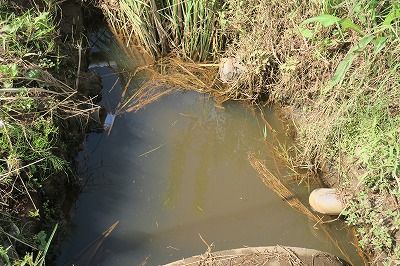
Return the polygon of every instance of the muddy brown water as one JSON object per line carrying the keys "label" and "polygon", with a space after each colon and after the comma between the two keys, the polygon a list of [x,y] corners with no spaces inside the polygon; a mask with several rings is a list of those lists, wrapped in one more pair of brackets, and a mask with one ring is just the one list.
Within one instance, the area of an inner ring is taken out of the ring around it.
{"label": "muddy brown water", "polygon": [[[283,245],[317,249],[343,257],[341,253],[322,231],[315,228],[314,223],[290,207],[273,192],[266,188],[249,163],[247,157],[247,152],[253,152],[265,160],[267,166],[284,180],[290,179],[291,172],[275,158],[271,147],[264,144],[274,134],[269,130],[264,132],[265,125],[258,112],[235,102],[227,102],[223,108],[217,108],[209,96],[191,92],[180,92],[165,97],[135,113],[125,113],[118,116],[109,135],[105,133],[93,133],[88,135],[84,147],[78,158],[82,181],[84,188],[71,215],[71,223],[58,260],[57,265],[138,265],[145,261],[150,265],[158,265],[202,253],[207,250],[207,245],[213,245],[213,251],[251,246]],[[121,92],[121,85],[118,72],[122,70],[98,64],[91,69],[103,77],[103,103],[112,111],[118,103]],[[361,265],[348,230],[342,222],[328,224],[333,236],[355,265]],[[290,144],[290,140],[285,134],[285,126],[273,108],[262,108],[266,119],[275,131],[278,138],[282,144]],[[113,53],[112,46],[102,45],[96,52],[121,58],[121,52]],[[303,198],[307,197],[310,188],[291,182],[293,188]],[[118,224],[108,237],[101,238],[101,234],[118,220]]]}

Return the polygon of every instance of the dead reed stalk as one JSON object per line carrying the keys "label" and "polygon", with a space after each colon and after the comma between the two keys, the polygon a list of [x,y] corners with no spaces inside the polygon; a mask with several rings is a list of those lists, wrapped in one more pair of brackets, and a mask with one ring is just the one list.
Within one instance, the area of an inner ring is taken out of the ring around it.
{"label": "dead reed stalk", "polygon": [[[135,112],[147,105],[158,100],[163,96],[167,95],[175,91],[196,91],[202,93],[209,93],[220,99],[223,98],[216,78],[216,71],[215,67],[204,66],[193,62],[184,62],[177,58],[170,57],[161,59],[156,63],[145,66],[139,67],[133,72],[129,73],[125,87],[123,100],[118,108],[117,113],[125,112]],[[134,80],[134,76],[141,72],[145,72],[147,80],[142,84],[129,96],[128,89],[132,89],[131,84]]]}
{"label": "dead reed stalk", "polygon": [[[309,219],[317,224],[321,224],[323,218],[318,216],[313,213],[286,187],[265,165],[260,159],[256,158],[253,153],[248,153],[248,159],[252,167],[255,169],[263,183],[280,197],[293,208],[299,212],[307,216]],[[343,250],[339,244],[332,236],[328,229],[322,225],[320,228],[325,234],[335,247],[337,248],[347,261],[351,263],[351,261],[347,253]]]}

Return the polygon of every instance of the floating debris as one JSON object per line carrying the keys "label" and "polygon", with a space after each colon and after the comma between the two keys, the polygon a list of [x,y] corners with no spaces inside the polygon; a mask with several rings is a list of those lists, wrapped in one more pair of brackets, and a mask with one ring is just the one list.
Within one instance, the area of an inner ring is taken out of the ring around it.
{"label": "floating debris", "polygon": [[99,251],[102,246],[104,242],[111,234],[118,225],[120,221],[116,221],[96,239],[87,246],[87,247],[83,249],[79,255],[74,258],[74,263],[71,265],[77,265],[86,266],[93,265],[96,259],[96,255],[98,255]]}
{"label": "floating debris", "polygon": [[109,113],[107,113],[107,115],[105,119],[103,127],[105,131],[108,131],[108,135],[110,133],[114,123],[115,119],[115,114]]}
{"label": "floating debris", "polygon": [[4,128],[5,127],[5,123],[1,120],[0,121],[0,129]]}
{"label": "floating debris", "polygon": [[339,215],[344,209],[344,207],[338,196],[336,189],[332,188],[320,188],[312,191],[309,197],[309,203],[313,210],[314,210],[322,214],[335,215]]}
{"label": "floating debris", "polygon": [[89,64],[88,69],[92,69],[98,67],[100,68],[103,67],[115,68],[119,66],[117,65],[116,61],[102,61],[104,62],[100,62],[90,63],[90,66]]}
{"label": "floating debris", "polygon": [[222,82],[227,83],[232,82],[238,78],[243,72],[245,72],[246,68],[240,61],[239,59],[233,57],[229,57],[227,58],[222,58],[221,61],[219,71],[219,75]]}

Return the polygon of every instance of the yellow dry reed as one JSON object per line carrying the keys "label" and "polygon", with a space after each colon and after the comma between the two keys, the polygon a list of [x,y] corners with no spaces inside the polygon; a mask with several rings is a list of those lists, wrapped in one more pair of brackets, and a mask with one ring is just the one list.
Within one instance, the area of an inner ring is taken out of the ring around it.
{"label": "yellow dry reed", "polygon": [[[324,220],[320,217],[311,212],[277,177],[270,171],[260,159],[256,158],[253,153],[248,153],[248,159],[251,165],[256,171],[259,175],[260,178],[265,185],[274,192],[286,202],[293,208],[301,213],[305,215],[311,220],[317,224],[322,224],[320,223]],[[320,228],[325,234],[335,247],[339,250],[346,260],[352,264],[350,259],[347,253],[341,248],[339,244],[332,236],[328,229],[321,225]]]}
{"label": "yellow dry reed", "polygon": [[[162,97],[178,90],[196,91],[202,93],[209,93],[214,96],[220,104],[228,99],[224,98],[216,79],[216,68],[199,64],[192,62],[184,62],[177,58],[162,58],[156,63],[140,67],[135,70],[128,79],[123,96],[124,99],[118,108],[118,113],[125,112],[135,112],[147,105],[158,100]],[[130,87],[130,83],[134,81],[133,76],[145,70],[147,79],[132,95],[126,97],[126,90]]]}
{"label": "yellow dry reed", "polygon": [[319,224],[322,220],[322,218],[314,214],[305,206],[301,203],[299,199],[295,197],[293,193],[273,174],[271,172],[265,165],[262,161],[257,158],[251,153],[249,153],[248,156],[249,161],[252,166],[257,172],[263,183],[277,194],[288,203],[291,207],[304,214],[310,219]]}

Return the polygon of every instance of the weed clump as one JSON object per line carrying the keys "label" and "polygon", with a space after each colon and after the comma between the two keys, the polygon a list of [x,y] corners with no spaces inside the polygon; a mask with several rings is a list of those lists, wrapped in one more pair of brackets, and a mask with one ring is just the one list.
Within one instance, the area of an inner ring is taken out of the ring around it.
{"label": "weed clump", "polygon": [[[55,204],[45,187],[58,178],[64,179],[69,168],[65,143],[61,137],[60,126],[68,117],[88,115],[87,107],[96,108],[88,102],[75,96],[76,90],[57,79],[53,74],[59,73],[62,59],[56,40],[57,35],[55,17],[56,6],[53,1],[38,2],[30,9],[10,1],[0,4],[0,218],[0,264],[11,265],[43,265],[50,241],[54,237],[55,228],[49,238],[43,230],[51,230],[54,226],[55,220],[59,219]],[[55,183],[64,185],[64,180]]]}
{"label": "weed clump", "polygon": [[[227,50],[227,55],[238,58],[247,69],[237,81],[230,85],[230,97],[251,100],[258,99],[262,96],[268,95],[273,98],[288,99],[292,94],[287,86],[288,93],[275,93],[278,84],[282,82],[290,83],[290,79],[305,66],[309,68],[308,62],[301,61],[301,55],[310,49],[298,35],[296,25],[308,17],[317,14],[319,6],[311,1],[306,1],[301,4],[297,1],[272,1],[266,2],[257,0],[245,1],[229,0],[227,14],[230,32],[235,33],[231,35],[232,40]],[[297,85],[306,86],[311,77],[298,75]]]}

